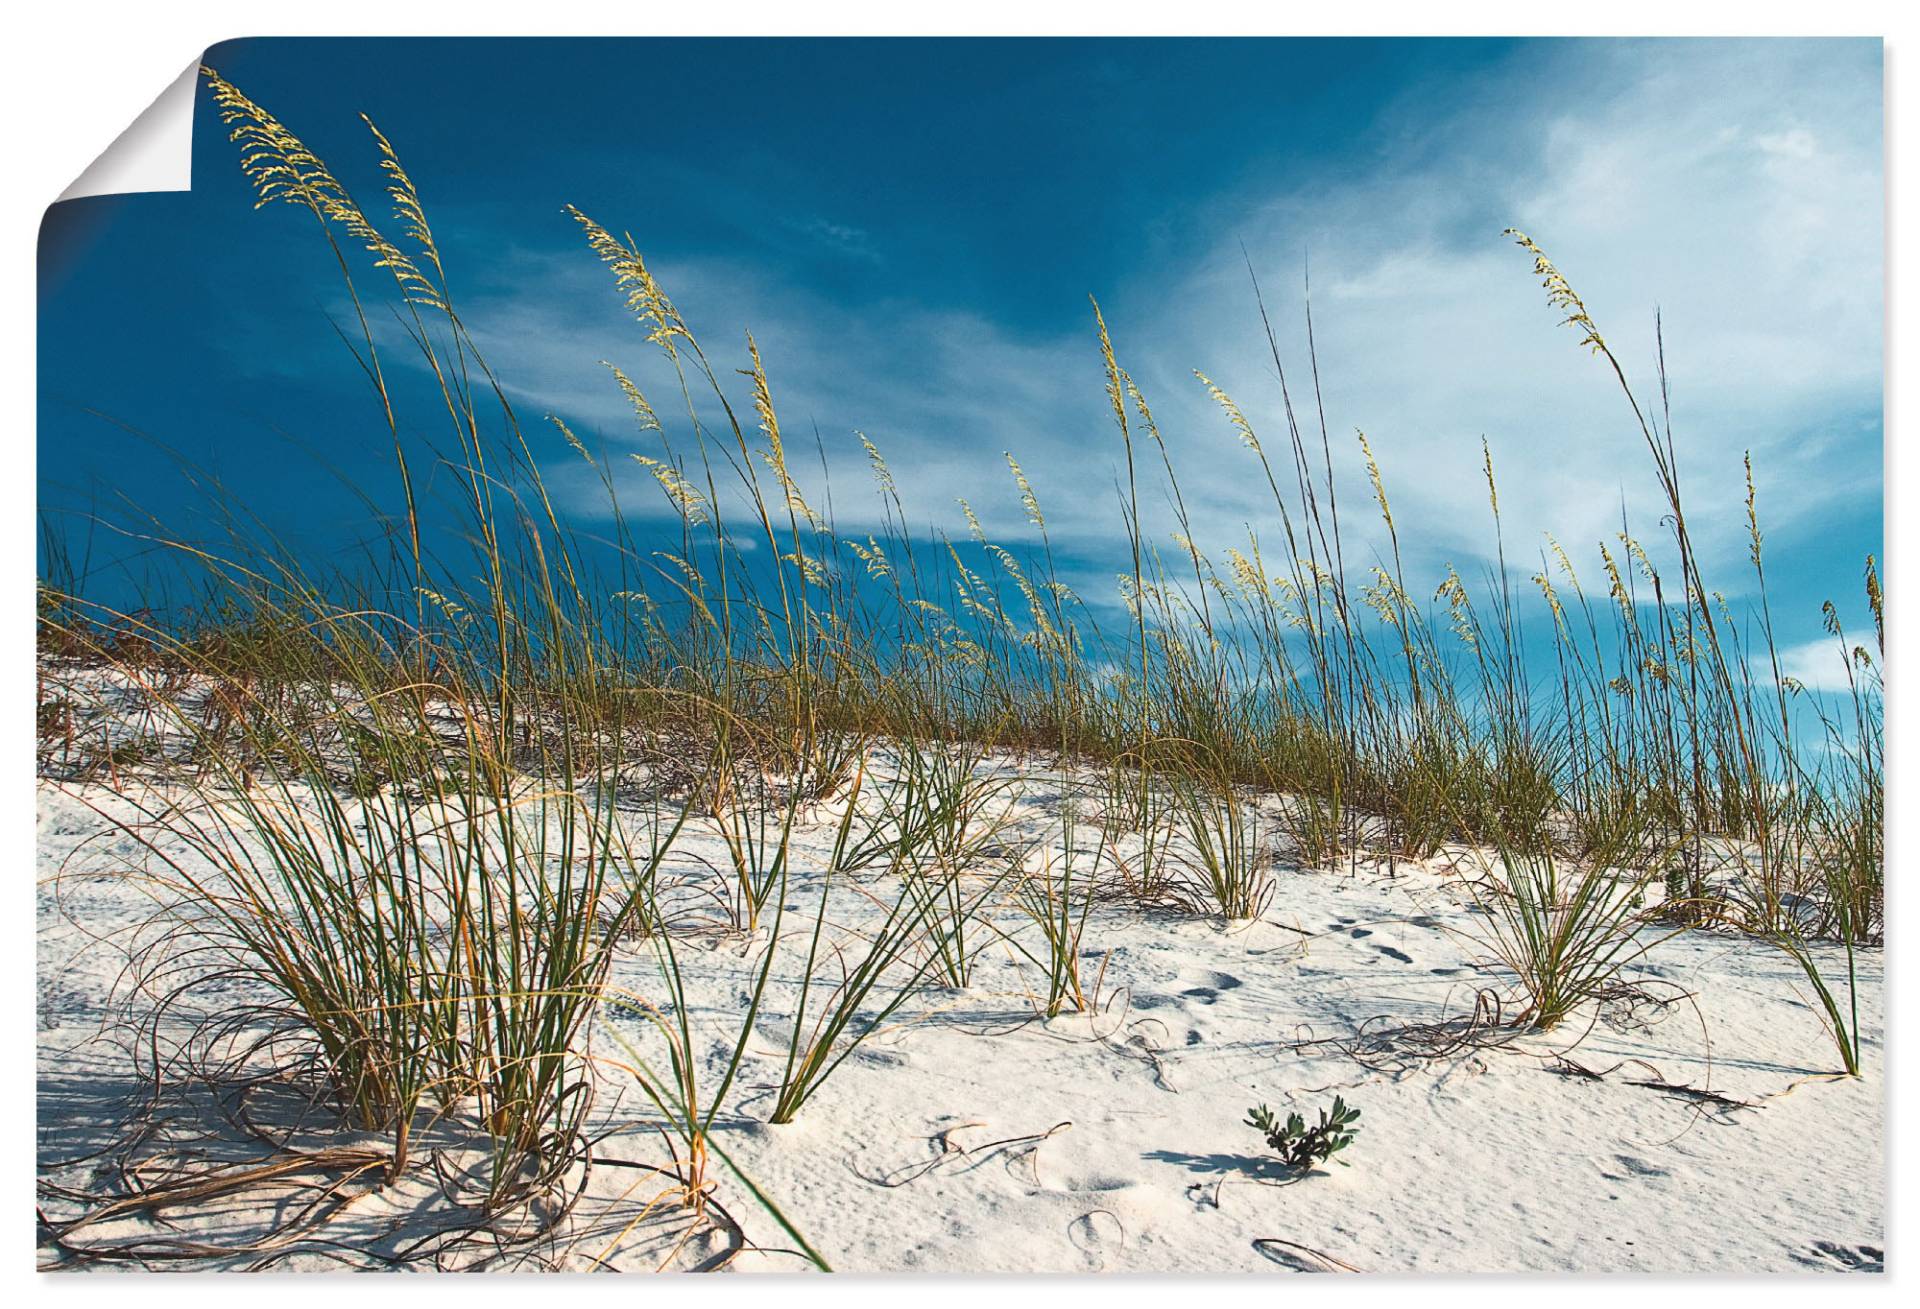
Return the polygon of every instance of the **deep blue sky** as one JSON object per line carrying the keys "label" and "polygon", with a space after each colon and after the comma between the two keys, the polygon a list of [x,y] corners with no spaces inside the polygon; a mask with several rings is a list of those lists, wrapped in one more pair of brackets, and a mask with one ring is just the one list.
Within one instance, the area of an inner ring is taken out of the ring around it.
{"label": "deep blue sky", "polygon": [[[457,296],[532,423],[550,409],[601,441],[627,439],[598,358],[645,375],[648,354],[562,210],[567,202],[634,236],[724,368],[736,364],[742,327],[759,335],[789,427],[818,423],[834,457],[836,502],[851,502],[855,426],[878,438],[929,521],[952,526],[954,495],[968,495],[996,532],[1021,530],[999,452],[1019,451],[1094,592],[1110,572],[1113,438],[1088,337],[1087,294],[1100,295],[1128,362],[1160,405],[1220,549],[1270,528],[1231,439],[1187,371],[1216,375],[1277,441],[1276,394],[1240,251],[1261,273],[1297,378],[1301,262],[1311,256],[1335,439],[1366,427],[1409,521],[1432,529],[1423,573],[1450,559],[1469,569],[1488,542],[1472,487],[1483,433],[1520,504],[1525,551],[1551,526],[1583,565],[1623,497],[1655,529],[1625,410],[1563,333],[1498,230],[1518,222],[1554,250],[1633,365],[1650,359],[1652,308],[1666,310],[1684,456],[1733,563],[1740,450],[1754,448],[1793,632],[1812,637],[1820,595],[1853,592],[1861,555],[1879,548],[1880,73],[1877,42],[1125,41],[539,41],[257,40],[217,46],[206,60],[305,138],[377,215],[385,211],[361,110],[393,140],[427,198]],[[192,500],[151,437],[212,470],[272,525],[321,550],[365,533],[367,512],[322,466],[387,497],[387,436],[328,317],[343,305],[330,258],[305,217],[283,205],[259,212],[202,89],[190,193],[76,200],[50,210],[42,240],[40,486],[43,510],[82,508],[124,494],[173,524],[189,520]],[[1841,231],[1852,243],[1841,272],[1824,261]]]}

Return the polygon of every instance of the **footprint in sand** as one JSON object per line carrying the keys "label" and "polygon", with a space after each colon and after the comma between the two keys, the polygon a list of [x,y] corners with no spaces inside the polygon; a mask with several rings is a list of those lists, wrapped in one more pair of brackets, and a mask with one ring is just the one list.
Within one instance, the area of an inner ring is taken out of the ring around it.
{"label": "footprint in sand", "polygon": [[1636,1179],[1645,1180],[1660,1180],[1670,1178],[1672,1174],[1670,1170],[1630,1155],[1621,1154],[1614,1157],[1622,1172],[1618,1173],[1603,1172],[1602,1176],[1607,1180],[1616,1182]]}
{"label": "footprint in sand", "polygon": [[1127,1178],[1096,1173],[1088,1173],[1069,1177],[1056,1182],[1049,1182],[1049,1188],[1084,1194],[1101,1194],[1126,1190],[1138,1185],[1135,1181]]}
{"label": "footprint in sand", "polygon": [[1125,1247],[1125,1230],[1118,1217],[1106,1210],[1096,1210],[1077,1217],[1068,1226],[1068,1238],[1084,1258],[1089,1271],[1097,1271],[1106,1267],[1108,1261]]}
{"label": "footprint in sand", "polygon": [[1091,1156],[1083,1152],[1094,1147],[1089,1139],[1074,1140],[1071,1132],[1059,1139],[1047,1141],[1021,1153],[1030,1166],[1032,1180],[1042,1191],[1096,1197],[1133,1189],[1141,1183],[1127,1175],[1124,1167],[1115,1167],[1106,1159],[1097,1154]]}
{"label": "footprint in sand", "polygon": [[1379,952],[1387,957],[1405,964],[1415,963],[1413,957],[1403,951],[1387,945],[1377,945]]}
{"label": "footprint in sand", "polygon": [[1203,984],[1190,987],[1180,992],[1181,996],[1209,1006],[1216,1002],[1220,993],[1238,988],[1243,985],[1242,980],[1230,974],[1209,971],[1194,974]]}
{"label": "footprint in sand", "polygon": [[1811,1253],[1794,1253],[1792,1257],[1801,1265],[1826,1271],[1884,1273],[1884,1250],[1880,1247],[1862,1244],[1849,1246],[1828,1241],[1815,1241]]}

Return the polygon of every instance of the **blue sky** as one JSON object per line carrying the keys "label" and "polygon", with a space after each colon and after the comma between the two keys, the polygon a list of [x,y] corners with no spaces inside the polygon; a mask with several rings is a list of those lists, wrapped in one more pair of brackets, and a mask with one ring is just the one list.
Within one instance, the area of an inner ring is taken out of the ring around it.
{"label": "blue sky", "polygon": [[[1554,254],[1649,395],[1655,307],[1664,313],[1677,443],[1712,581],[1737,598],[1745,584],[1740,453],[1753,450],[1780,621],[1794,642],[1818,636],[1818,601],[1832,594],[1855,616],[1862,556],[1880,550],[1883,225],[1880,44],[1874,41],[258,41],[217,46],[207,60],[301,135],[376,210],[378,179],[360,110],[392,138],[425,195],[467,318],[528,419],[553,411],[613,449],[641,448],[598,360],[613,359],[656,388],[659,367],[561,209],[569,202],[633,237],[723,369],[744,362],[743,328],[757,336],[788,429],[821,432],[844,525],[872,512],[856,427],[881,444],[920,522],[959,531],[958,495],[1010,544],[1028,533],[1001,454],[1020,456],[1082,594],[1112,595],[1117,457],[1086,296],[1100,297],[1122,358],[1154,403],[1213,551],[1276,528],[1255,469],[1191,373],[1212,375],[1277,442],[1280,396],[1246,273],[1259,273],[1291,384],[1306,382],[1301,273],[1310,262],[1326,412],[1346,478],[1358,478],[1355,427],[1379,453],[1416,582],[1479,566],[1490,550],[1478,460],[1483,435],[1499,470],[1510,551],[1530,566],[1548,528],[1590,574],[1625,505],[1640,533],[1655,536],[1655,487],[1629,413],[1604,372],[1556,322],[1504,227],[1524,227]],[[51,210],[42,239],[40,489],[43,510],[106,508],[121,493],[172,523],[190,518],[192,500],[156,441],[205,466],[306,549],[336,551],[371,529],[369,512],[341,481],[387,492],[387,436],[327,318],[343,307],[325,248],[291,208],[258,211],[202,92],[191,193],[70,201]],[[553,463],[572,512],[591,520],[598,502],[562,446]]]}

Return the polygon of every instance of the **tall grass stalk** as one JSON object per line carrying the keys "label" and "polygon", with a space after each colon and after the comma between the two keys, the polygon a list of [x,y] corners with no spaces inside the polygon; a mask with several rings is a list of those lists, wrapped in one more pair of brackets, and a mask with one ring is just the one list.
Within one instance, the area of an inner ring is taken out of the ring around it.
{"label": "tall grass stalk", "polygon": [[1081,973],[1082,943],[1088,919],[1096,897],[1097,883],[1092,869],[1076,869],[1077,856],[1085,853],[1078,848],[1075,803],[1069,799],[1063,803],[1058,850],[1044,850],[1041,868],[1022,872],[1016,887],[1015,902],[1038,932],[1043,953],[1037,955],[1020,947],[1030,960],[1041,966],[1048,983],[1043,1011],[1048,1018],[1057,1017],[1068,1004],[1078,1013],[1091,1007]]}

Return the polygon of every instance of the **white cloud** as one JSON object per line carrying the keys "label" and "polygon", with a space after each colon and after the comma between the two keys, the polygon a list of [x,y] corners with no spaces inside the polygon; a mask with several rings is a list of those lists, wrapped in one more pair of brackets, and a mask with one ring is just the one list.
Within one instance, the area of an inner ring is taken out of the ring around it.
{"label": "white cloud", "polygon": [[[1783,676],[1793,679],[1810,691],[1846,693],[1851,686],[1850,673],[1864,685],[1872,685],[1871,678],[1852,668],[1852,646],[1845,647],[1836,639],[1830,637],[1788,647],[1780,651],[1780,671]],[[1763,654],[1755,659],[1756,673],[1764,679],[1771,679],[1771,666]]]}
{"label": "white cloud", "polygon": [[[1556,324],[1523,254],[1498,236],[1509,223],[1533,233],[1571,277],[1646,401],[1655,405],[1653,312],[1663,311],[1676,436],[1695,535],[1727,590],[1736,593],[1743,535],[1740,452],[1753,450],[1763,516],[1773,539],[1789,541],[1828,515],[1870,507],[1879,494],[1883,214],[1878,48],[1874,44],[1789,41],[1697,44],[1575,43],[1532,48],[1487,87],[1487,101],[1432,117],[1433,87],[1410,87],[1382,109],[1367,160],[1302,195],[1216,197],[1218,239],[1180,264],[1138,270],[1102,297],[1121,355],[1156,406],[1207,544],[1234,544],[1251,522],[1271,546],[1278,529],[1264,481],[1189,371],[1203,368],[1245,406],[1289,483],[1278,387],[1247,279],[1247,258],[1261,274],[1294,404],[1314,441],[1319,434],[1296,273],[1309,253],[1326,417],[1346,495],[1344,525],[1378,543],[1351,434],[1364,428],[1381,459],[1403,539],[1429,543],[1416,568],[1484,559],[1491,550],[1479,442],[1491,444],[1511,555],[1531,565],[1549,527],[1585,566],[1595,542],[1617,531],[1624,497],[1637,533],[1655,539],[1660,506],[1642,439],[1610,373]],[[810,432],[818,422],[842,522],[856,527],[876,513],[854,428],[879,441],[920,525],[960,526],[953,498],[965,495],[994,534],[1028,535],[1001,452],[1015,451],[1035,485],[1057,539],[1112,543],[1119,453],[1090,325],[1041,340],[1016,335],[981,316],[902,303],[851,309],[781,282],[777,271],[712,262],[656,269],[724,370],[745,363],[738,328],[754,327],[797,464],[818,471]],[[494,326],[505,376],[537,386],[525,399],[616,435],[627,430],[619,399],[595,361],[610,356],[641,378],[666,416],[670,386],[584,250],[575,262],[532,267],[529,291],[472,318]]]}
{"label": "white cloud", "polygon": [[[1397,515],[1420,537],[1463,551],[1485,540],[1477,438],[1491,442],[1512,541],[1531,542],[1550,526],[1573,548],[1616,529],[1623,493],[1642,533],[1653,536],[1658,496],[1642,440],[1612,377],[1555,323],[1521,253],[1496,239],[1506,222],[1533,233],[1573,280],[1646,401],[1657,403],[1653,311],[1663,311],[1678,446],[1696,534],[1721,560],[1738,559],[1741,450],[1753,448],[1763,513],[1775,529],[1879,492],[1877,449],[1858,439],[1862,411],[1877,420],[1881,369],[1881,179],[1877,67],[1840,48],[1781,43],[1760,47],[1604,46],[1537,70],[1528,94],[1495,115],[1471,113],[1430,133],[1439,153],[1315,195],[1274,202],[1245,238],[1257,267],[1289,269],[1309,246],[1317,275],[1315,323],[1331,428],[1346,438],[1364,427],[1382,457]],[[1187,284],[1188,329],[1219,380],[1251,407],[1272,361],[1219,305],[1245,302],[1243,264],[1235,246]],[[1297,398],[1307,370],[1294,288],[1268,286]]]}

